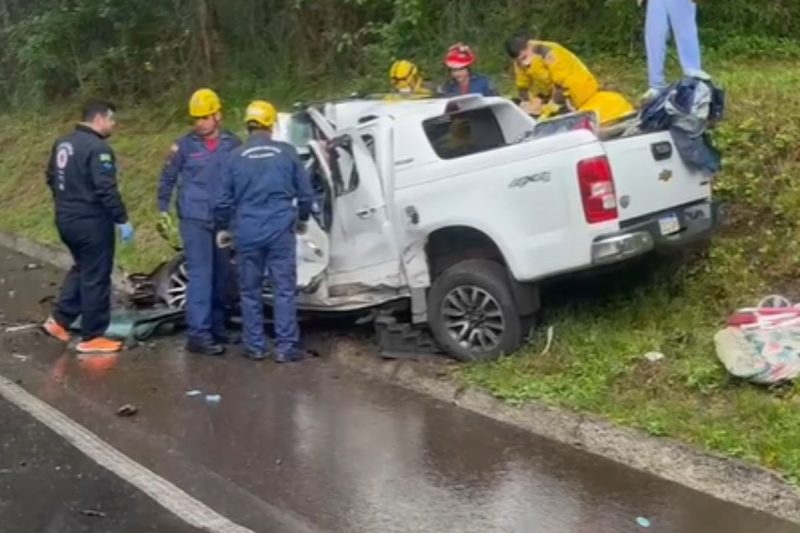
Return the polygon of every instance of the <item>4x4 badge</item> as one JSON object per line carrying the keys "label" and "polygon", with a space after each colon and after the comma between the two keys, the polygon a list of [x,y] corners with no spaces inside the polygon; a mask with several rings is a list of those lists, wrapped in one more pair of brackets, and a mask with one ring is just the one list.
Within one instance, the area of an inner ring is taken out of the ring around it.
{"label": "4x4 badge", "polygon": [[514,188],[516,187],[521,188],[525,186],[530,183],[535,183],[539,182],[544,183],[549,182],[551,178],[551,175],[549,171],[539,173],[525,176],[514,179],[509,185],[509,188]]}

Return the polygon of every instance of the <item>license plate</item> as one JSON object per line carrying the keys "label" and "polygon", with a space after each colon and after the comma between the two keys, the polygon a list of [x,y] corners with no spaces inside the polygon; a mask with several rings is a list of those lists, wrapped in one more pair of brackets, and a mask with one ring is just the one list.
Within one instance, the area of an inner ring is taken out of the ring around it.
{"label": "license plate", "polygon": [[660,232],[662,236],[670,235],[676,233],[680,231],[680,223],[677,215],[673,213],[660,218],[659,221]]}

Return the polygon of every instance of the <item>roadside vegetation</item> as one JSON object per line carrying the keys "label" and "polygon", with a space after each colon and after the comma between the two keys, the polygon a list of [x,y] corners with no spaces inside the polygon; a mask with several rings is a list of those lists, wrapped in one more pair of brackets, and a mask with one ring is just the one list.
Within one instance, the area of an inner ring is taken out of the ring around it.
{"label": "roadside vegetation", "polygon": [[[291,2],[234,0],[222,1],[152,1],[145,10],[137,0],[84,0],[59,3],[50,0],[0,1],[0,228],[46,243],[58,244],[42,171],[54,136],[70,129],[81,96],[109,93],[121,103],[120,126],[112,142],[119,158],[121,188],[137,230],[135,247],[119,248],[118,264],[128,271],[148,271],[173,253],[155,232],[155,192],[159,170],[170,143],[188,127],[184,114],[186,95],[201,83],[211,83],[224,95],[227,126],[240,132],[242,108],[250,97],[271,98],[287,110],[293,101],[385,88],[389,62],[403,53],[418,61],[429,79],[440,78],[439,52],[459,38],[477,44],[481,70],[491,74],[508,95],[512,86],[501,44],[506,34],[521,27],[536,27],[580,52],[606,85],[634,98],[645,89],[640,13],[632,0],[562,0],[534,9],[529,2],[378,0]],[[725,169],[714,184],[717,197],[729,203],[728,224],[709,248],[687,262],[659,261],[590,281],[550,286],[544,295],[545,312],[539,333],[522,353],[495,363],[466,366],[458,370],[465,380],[515,404],[537,400],[604,416],[612,420],[771,467],[800,482],[800,388],[792,385],[769,391],[729,378],[715,357],[712,336],[736,307],[753,304],[763,295],[778,292],[800,300],[800,100],[800,41],[800,7],[793,1],[727,0],[725,9],[712,12],[714,2],[700,2],[707,68],[728,91],[728,116],[713,136],[725,155]],[[86,33],[99,17],[114,31]],[[545,355],[543,331],[552,326],[555,340]],[[652,363],[643,356],[650,351],[664,353],[664,359]]]}

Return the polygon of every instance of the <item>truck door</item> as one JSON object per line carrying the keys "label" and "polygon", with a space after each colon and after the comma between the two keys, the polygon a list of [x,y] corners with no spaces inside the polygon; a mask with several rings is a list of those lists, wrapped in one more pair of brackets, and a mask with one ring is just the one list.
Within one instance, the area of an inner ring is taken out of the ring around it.
{"label": "truck door", "polygon": [[[334,224],[334,231],[341,230],[341,235],[334,235],[333,240],[338,244],[331,249],[331,264],[353,272],[352,277],[346,272],[340,272],[346,283],[365,284],[369,286],[403,287],[399,255],[378,166],[363,138],[363,130],[350,129],[339,133],[330,145],[331,167],[333,174],[333,186],[335,197],[334,217],[338,223]],[[358,269],[358,275],[353,274]]]}
{"label": "truck door", "polygon": [[331,201],[332,179],[330,168],[324,156],[324,150],[319,142],[314,140],[308,142],[309,156],[305,164],[315,191],[315,213],[309,220],[306,233],[298,236],[297,243],[297,288],[301,291],[313,292],[317,287],[328,267],[330,258],[330,240],[328,234],[330,227],[330,218],[329,202]]}

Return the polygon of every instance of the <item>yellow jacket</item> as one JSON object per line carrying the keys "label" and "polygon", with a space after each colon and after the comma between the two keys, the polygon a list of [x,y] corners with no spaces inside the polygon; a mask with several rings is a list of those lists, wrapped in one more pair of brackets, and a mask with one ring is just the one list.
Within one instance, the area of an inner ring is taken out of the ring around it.
{"label": "yellow jacket", "polygon": [[555,88],[561,88],[572,105],[577,109],[597,93],[599,89],[599,84],[594,76],[580,59],[567,49],[558,43],[543,41],[532,41],[535,53],[533,60],[528,68],[524,69],[515,64],[515,76],[518,89],[529,91],[532,95],[551,96]]}
{"label": "yellow jacket", "polygon": [[561,89],[573,109],[583,111],[591,110],[597,112],[601,124],[617,119],[634,111],[633,106],[619,93],[600,91],[597,79],[579,58],[558,43],[543,41],[531,41],[535,51],[531,64],[525,69],[514,63],[517,90],[528,92],[531,97],[551,98],[557,89]]}
{"label": "yellow jacket", "polygon": [[431,98],[434,94],[431,90],[424,88],[419,88],[410,93],[403,93],[395,91],[391,93],[386,94],[384,98],[385,101],[391,101],[410,100]]}

